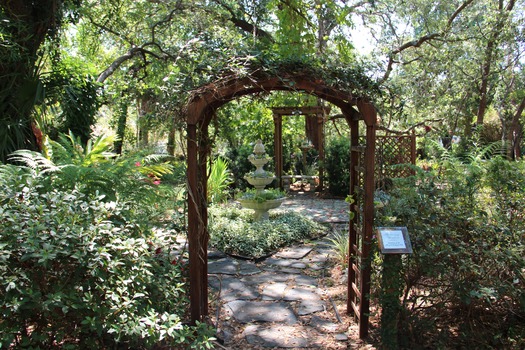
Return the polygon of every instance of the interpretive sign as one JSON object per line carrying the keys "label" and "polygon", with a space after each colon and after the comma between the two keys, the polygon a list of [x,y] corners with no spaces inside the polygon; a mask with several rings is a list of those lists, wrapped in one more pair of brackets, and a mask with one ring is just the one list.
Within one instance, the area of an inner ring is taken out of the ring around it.
{"label": "interpretive sign", "polygon": [[410,254],[413,252],[407,228],[405,227],[378,227],[377,230],[378,235],[377,235],[381,253],[386,254]]}

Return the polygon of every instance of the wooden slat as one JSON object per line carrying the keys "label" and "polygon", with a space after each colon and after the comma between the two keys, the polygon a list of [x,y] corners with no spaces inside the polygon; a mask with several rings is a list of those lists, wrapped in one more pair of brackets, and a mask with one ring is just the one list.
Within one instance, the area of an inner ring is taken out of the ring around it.
{"label": "wooden slat", "polygon": [[365,146],[352,146],[351,149],[352,151],[359,152],[364,152],[366,148]]}
{"label": "wooden slat", "polygon": [[361,252],[355,244],[352,244],[352,251],[356,253],[355,254],[359,256],[360,257],[362,257],[362,253]]}
{"label": "wooden slat", "polygon": [[352,288],[354,291],[357,297],[357,298],[361,299],[361,293],[358,288],[356,284],[354,283],[352,283]]}
{"label": "wooden slat", "polygon": [[353,301],[350,304],[352,309],[353,309],[354,316],[358,319],[360,319],[360,315],[359,308]]}
{"label": "wooden slat", "polygon": [[352,268],[354,271],[356,275],[356,279],[359,279],[361,275],[361,272],[359,268],[356,264],[352,264]]}

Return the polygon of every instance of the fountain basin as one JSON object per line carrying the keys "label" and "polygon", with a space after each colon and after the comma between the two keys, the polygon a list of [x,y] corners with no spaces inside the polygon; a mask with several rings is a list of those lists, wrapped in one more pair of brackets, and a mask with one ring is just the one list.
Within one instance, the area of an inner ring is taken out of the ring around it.
{"label": "fountain basin", "polygon": [[256,199],[245,199],[239,198],[238,201],[245,208],[254,210],[254,217],[253,215],[255,221],[265,220],[269,220],[269,215],[268,211],[276,208],[281,205],[285,198],[280,198],[274,199],[261,201]]}
{"label": "fountain basin", "polygon": [[264,187],[272,183],[276,177],[273,176],[269,177],[259,177],[245,176],[245,178],[249,184],[250,184],[256,188],[256,189],[260,190],[264,189]]}

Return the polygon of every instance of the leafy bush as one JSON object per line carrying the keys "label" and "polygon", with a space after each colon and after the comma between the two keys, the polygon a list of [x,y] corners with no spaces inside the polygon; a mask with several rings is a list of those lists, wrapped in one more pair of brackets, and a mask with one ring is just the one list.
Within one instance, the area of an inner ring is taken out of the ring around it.
{"label": "leafy bush", "polygon": [[246,188],[248,184],[243,178],[245,174],[253,170],[253,165],[249,162],[248,157],[253,151],[253,146],[248,144],[240,146],[236,148],[231,148],[226,152],[225,157],[229,164],[234,179],[233,186],[234,188],[242,190]]}
{"label": "leafy bush", "polygon": [[335,138],[329,142],[326,149],[325,164],[326,174],[328,182],[328,189],[331,194],[338,196],[345,196],[349,193],[350,179],[350,170],[349,166],[350,162],[350,142],[348,138],[340,137],[339,138]]}
{"label": "leafy bush", "polygon": [[1,174],[18,175],[14,178],[0,175],[0,221],[2,228],[0,236],[0,347],[43,348],[97,348],[118,347],[140,349],[159,344],[204,347],[210,334],[202,324],[199,329],[187,326],[183,322],[187,306],[181,266],[170,254],[170,248],[175,243],[173,235],[143,230],[124,214],[129,211],[124,205],[114,202],[102,202],[99,197],[86,195],[76,190],[65,192],[54,190],[40,193],[42,186],[15,167],[3,166]]}
{"label": "leafy bush", "polygon": [[270,213],[270,221],[253,221],[251,210],[243,209],[232,206],[214,206],[209,208],[209,229],[211,237],[211,245],[226,253],[253,258],[259,258],[269,254],[286,245],[307,239],[319,237],[327,232],[327,227],[317,223],[312,220],[297,213],[289,212]]}
{"label": "leafy bush", "polygon": [[525,332],[525,255],[523,215],[525,211],[525,168],[523,163],[511,163],[501,158],[496,158],[486,161],[470,157],[470,164],[450,159],[427,171],[419,169],[417,175],[411,178],[395,180],[395,187],[389,192],[390,199],[387,205],[378,210],[377,224],[383,226],[408,226],[415,254],[406,257],[403,269],[405,285],[401,326],[400,345],[407,347],[419,346],[440,347],[458,346],[476,348],[520,348],[524,346]]}

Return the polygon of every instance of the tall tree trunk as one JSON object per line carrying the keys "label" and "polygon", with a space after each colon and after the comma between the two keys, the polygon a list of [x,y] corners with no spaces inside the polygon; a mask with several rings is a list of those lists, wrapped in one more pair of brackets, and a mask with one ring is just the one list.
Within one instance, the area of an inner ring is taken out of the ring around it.
{"label": "tall tree trunk", "polygon": [[515,4],[515,0],[510,0],[505,7],[502,0],[500,0],[498,5],[499,17],[495,26],[490,30],[492,31],[489,37],[485,50],[485,56],[481,68],[481,81],[479,87],[479,96],[480,100],[477,113],[477,125],[483,125],[485,115],[489,102],[489,97],[490,81],[493,73],[492,71],[492,67],[498,44],[502,34],[502,32],[513,8]]}
{"label": "tall tree trunk", "polygon": [[38,50],[48,35],[60,25],[59,16],[61,0],[0,0],[0,9],[4,18],[0,32],[4,40],[3,52],[0,57],[0,120],[0,161],[5,162],[9,153],[21,148],[38,149],[37,138],[33,131],[37,129],[32,119],[32,114],[35,103],[41,97],[42,85],[38,78],[37,71]]}
{"label": "tall tree trunk", "polygon": [[125,133],[127,121],[128,107],[127,103],[121,100],[119,108],[120,108],[117,125],[117,139],[114,144],[114,151],[118,154],[122,154],[124,138],[125,138]]}
{"label": "tall tree trunk", "polygon": [[138,142],[139,146],[147,147],[149,144],[149,131],[150,127],[148,119],[149,115],[153,112],[153,104],[152,97],[148,94],[139,97],[137,103],[138,101],[138,120],[137,124],[138,130]]}
{"label": "tall tree trunk", "polygon": [[510,146],[509,149],[509,158],[517,160],[521,158],[521,144],[523,133],[523,127],[520,121],[524,110],[525,110],[525,98],[524,96],[516,111],[513,116],[509,130],[507,134],[507,141]]}

